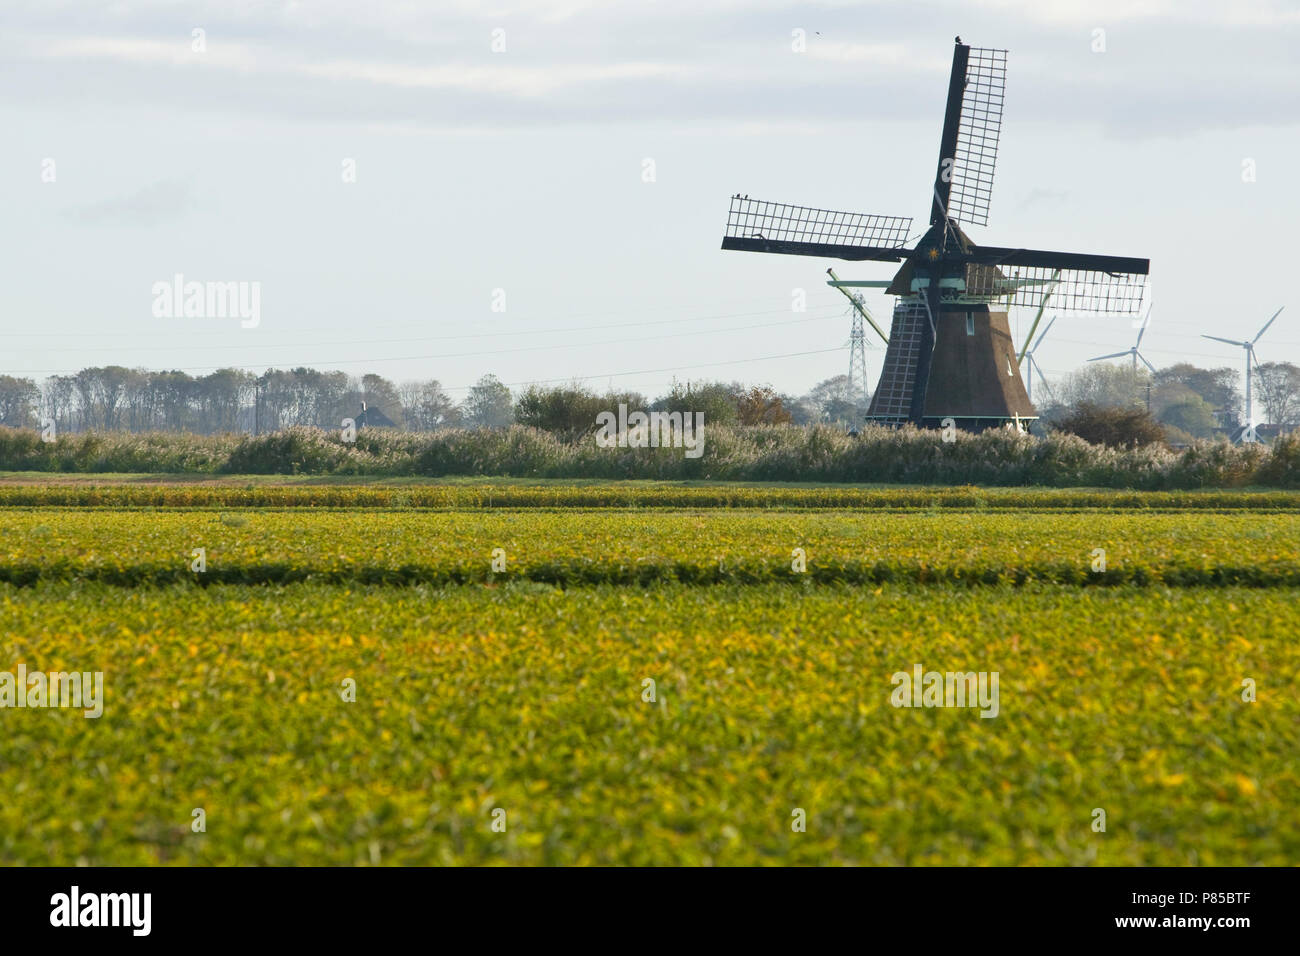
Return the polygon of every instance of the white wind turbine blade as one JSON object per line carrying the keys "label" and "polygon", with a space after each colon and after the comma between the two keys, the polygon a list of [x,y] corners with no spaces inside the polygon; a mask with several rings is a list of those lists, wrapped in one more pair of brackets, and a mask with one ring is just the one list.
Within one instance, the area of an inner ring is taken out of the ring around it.
{"label": "white wind turbine blade", "polygon": [[1155,373],[1156,369],[1141,353],[1135,351],[1134,355],[1139,359],[1149,368],[1151,372]]}
{"label": "white wind turbine blade", "polygon": [[1150,323],[1153,306],[1153,297],[1148,297],[1146,301],[1146,309],[1139,329],[1138,344],[1140,344],[1141,338]]}
{"label": "white wind turbine blade", "polygon": [[1133,350],[1127,350],[1125,351],[1087,359],[1090,362],[1122,357],[1127,357],[1133,354]]}
{"label": "white wind turbine blade", "polygon": [[1040,367],[1034,362],[1034,371],[1036,371],[1041,385],[1048,395],[1048,397],[1054,399],[1051,389]]}
{"label": "white wind turbine blade", "polygon": [[1049,286],[1041,298],[1039,306],[1017,360],[1018,363],[1023,362],[1025,356],[1043,315],[1053,291],[1059,279],[1061,270],[1057,269],[1054,273]]}
{"label": "white wind turbine blade", "polygon": [[1038,338],[1030,352],[1031,355],[1040,346],[1056,320],[1057,316],[1054,315]]}
{"label": "white wind turbine blade", "polygon": [[1284,307],[1278,309],[1251,342],[1252,345],[1259,340],[1267,329],[1276,319]]}
{"label": "white wind turbine blade", "polygon": [[1216,336],[1206,334],[1202,334],[1202,337],[1234,345],[1240,347],[1247,347],[1250,343],[1232,340]]}

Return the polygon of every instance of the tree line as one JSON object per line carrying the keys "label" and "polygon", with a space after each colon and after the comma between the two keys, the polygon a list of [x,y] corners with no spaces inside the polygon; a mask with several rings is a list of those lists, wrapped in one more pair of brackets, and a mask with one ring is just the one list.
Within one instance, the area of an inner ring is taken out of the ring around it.
{"label": "tree line", "polygon": [[[572,436],[592,429],[597,414],[625,402],[629,408],[650,411],[702,411],[712,424],[861,424],[866,411],[861,395],[854,395],[846,375],[832,376],[798,397],[766,386],[734,382],[675,382],[667,393],[651,399],[637,392],[594,391],[578,383],[556,387],[529,386],[515,393],[492,374],[483,376],[459,402],[436,380],[394,381],[373,373],[355,377],[344,372],[301,367],[255,374],[231,367],[196,377],[185,372],[105,366],[37,380],[0,375],[0,425],[31,429],[51,420],[58,432],[108,431],[260,434],[295,426],[338,428],[345,418],[357,419],[364,405],[379,422],[419,433],[454,427],[503,427],[514,422]],[[1182,443],[1232,432],[1244,424],[1240,372],[1232,368],[1203,369],[1184,362],[1152,372],[1109,363],[1088,365],[1043,387],[1036,381],[1034,399],[1046,425],[1063,422],[1083,406],[1148,409],[1169,440]],[[1290,363],[1261,363],[1253,380],[1257,421],[1288,432],[1300,425],[1300,368]]]}
{"label": "tree line", "polygon": [[[1046,424],[1060,423],[1085,406],[1148,410],[1169,441],[1184,443],[1234,433],[1245,424],[1241,371],[1231,367],[1205,369],[1184,362],[1151,371],[1122,364],[1100,363],[1083,367],[1048,385],[1048,395],[1040,393],[1041,382],[1035,382],[1035,403]],[[1300,367],[1288,362],[1261,362],[1252,377],[1255,422],[1287,433],[1300,425]]]}
{"label": "tree line", "polygon": [[515,394],[494,375],[485,375],[457,402],[437,380],[395,382],[375,373],[355,377],[341,371],[308,368],[272,369],[259,376],[233,367],[194,377],[186,372],[107,366],[37,380],[0,374],[0,425],[32,429],[52,421],[58,433],[93,431],[224,433],[267,433],[294,426],[339,428],[344,419],[358,419],[364,406],[378,422],[417,432],[456,427],[503,427],[517,422],[560,432],[591,429],[597,413],[625,401],[631,409],[704,411],[710,423],[751,424],[849,420],[859,409],[847,401],[847,376],[829,380],[802,398],[779,394],[769,387],[716,382],[674,384],[668,393],[653,400],[634,392],[598,394],[578,384],[555,388],[529,387]]}

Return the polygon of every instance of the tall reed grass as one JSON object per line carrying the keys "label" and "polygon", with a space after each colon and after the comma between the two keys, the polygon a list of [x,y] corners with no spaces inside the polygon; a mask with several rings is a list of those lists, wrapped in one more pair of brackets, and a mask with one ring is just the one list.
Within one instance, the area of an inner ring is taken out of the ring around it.
{"label": "tall reed grass", "polygon": [[1278,438],[1271,447],[1203,441],[1178,452],[1156,445],[1128,451],[1093,445],[1071,435],[1056,433],[1039,438],[1007,430],[957,434],[954,442],[943,442],[940,432],[868,427],[854,437],[825,426],[707,426],[704,456],[689,460],[679,448],[600,448],[591,437],[572,443],[532,428],[517,426],[494,430],[447,430],[429,433],[363,430],[348,444],[336,433],[297,427],[264,436],[112,433],[68,434],[46,444],[36,431],[0,428],[0,470],[85,473],[264,474],[415,476],[480,476],[562,478],[779,481],[1128,488],[1149,490],[1257,486],[1300,488],[1300,434]]}

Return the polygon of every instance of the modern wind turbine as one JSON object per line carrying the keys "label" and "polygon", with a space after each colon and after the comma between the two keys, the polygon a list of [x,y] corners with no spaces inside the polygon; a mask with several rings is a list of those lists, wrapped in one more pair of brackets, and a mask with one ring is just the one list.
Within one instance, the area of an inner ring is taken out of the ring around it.
{"label": "modern wind turbine", "polygon": [[[1109,354],[1088,359],[1088,361],[1092,362],[1128,356],[1132,356],[1134,375],[1137,371],[1137,363],[1140,359],[1153,373],[1157,370],[1139,351],[1140,343],[1145,333],[1148,321],[1144,320],[1140,329],[1134,346],[1122,352]],[[1147,319],[1149,320],[1149,310]]]}
{"label": "modern wind turbine", "polygon": [[1035,353],[1052,327],[1057,317],[1053,316],[1032,347],[1022,352],[1022,359],[1028,362],[1025,377],[1028,398],[1032,403],[1032,387],[1033,373],[1037,373],[1042,386],[1050,396],[1051,391],[1040,366],[1035,359]]}
{"label": "modern wind turbine", "polygon": [[1246,354],[1245,405],[1247,429],[1252,429],[1254,425],[1252,387],[1252,362],[1257,370],[1258,364],[1255,354],[1254,346],[1279,315],[1284,307],[1278,309],[1252,340],[1248,341],[1237,341],[1206,334],[1202,337],[1242,347]]}

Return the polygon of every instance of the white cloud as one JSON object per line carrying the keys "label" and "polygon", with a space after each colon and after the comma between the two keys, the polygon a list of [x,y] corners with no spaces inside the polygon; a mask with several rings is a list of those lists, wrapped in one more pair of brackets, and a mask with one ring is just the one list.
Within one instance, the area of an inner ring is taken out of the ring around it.
{"label": "white cloud", "polygon": [[901,43],[861,43],[825,41],[815,36],[810,39],[806,53],[812,58],[837,63],[860,65],[864,64],[885,69],[900,69],[947,70],[951,62],[950,52],[946,49],[942,51],[944,55],[935,55],[933,50],[919,51]]}
{"label": "white cloud", "polygon": [[453,64],[437,66],[416,66],[360,61],[329,61],[322,63],[299,63],[285,68],[292,72],[332,79],[349,79],[390,86],[473,90],[522,96],[541,96],[563,88],[610,80],[631,79],[664,79],[685,77],[695,71],[683,65],[648,62],[600,63],[539,67],[524,67],[504,63],[492,66]]}
{"label": "white cloud", "polygon": [[982,7],[1003,14],[1039,23],[1107,28],[1111,25],[1137,21],[1166,19],[1174,22],[1211,24],[1268,26],[1300,22],[1300,11],[1283,0],[1136,0],[1009,0],[968,0],[963,6]]}
{"label": "white cloud", "polygon": [[613,80],[684,79],[697,71],[695,67],[681,63],[645,61],[622,61],[524,66],[503,57],[485,57],[477,63],[453,62],[431,65],[349,59],[315,60],[241,42],[211,42],[206,52],[194,53],[186,43],[143,38],[83,36],[47,39],[34,45],[38,53],[54,58],[82,60],[109,59],[135,64],[171,67],[205,67],[243,72],[310,76],[333,80],[350,80],[395,87],[463,90],[531,97],[545,95],[564,88]]}
{"label": "white cloud", "polygon": [[75,36],[71,37],[40,38],[31,42],[30,49],[37,54],[58,59],[88,60],[109,59],[140,65],[189,66],[211,66],[248,72],[258,68],[258,56],[250,45],[238,42],[212,42],[203,53],[193,51],[189,35],[172,41],[138,37]]}
{"label": "white cloud", "polygon": [[127,196],[72,207],[66,211],[70,217],[81,222],[113,226],[132,225],[152,226],[180,219],[193,206],[188,186],[182,182],[164,181],[146,186]]}
{"label": "white cloud", "polygon": [[[904,2],[798,4],[771,0],[670,0],[650,6],[592,0],[566,0],[415,3],[379,0],[361,7],[338,0],[282,5],[271,12],[251,6],[201,8],[194,16],[153,0],[138,0],[115,15],[87,13],[58,33],[45,7],[14,0],[0,24],[0,49],[22,80],[3,99],[54,106],[74,98],[150,108],[225,111],[303,124],[366,123],[462,131],[585,124],[649,124],[779,127],[795,123],[820,128],[849,116],[875,122],[934,112],[952,56],[947,22],[973,44],[1011,48],[1007,93],[1018,123],[1086,124],[1108,136],[1140,138],[1208,129],[1294,124],[1300,68],[1292,53],[1300,11],[1269,0],[1235,3],[1159,0],[973,0],[975,16],[947,16],[948,3],[921,11]],[[207,28],[207,52],[190,51],[191,18]],[[507,29],[509,53],[490,53],[490,30],[501,24]],[[1108,32],[1109,53],[1092,54],[1090,31],[1100,25]],[[806,54],[791,51],[790,30],[806,30]]]}

